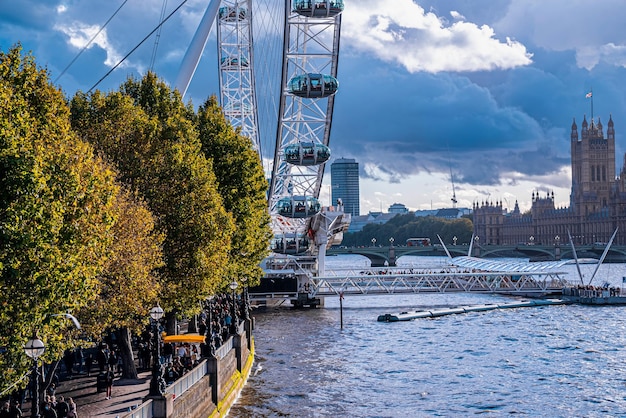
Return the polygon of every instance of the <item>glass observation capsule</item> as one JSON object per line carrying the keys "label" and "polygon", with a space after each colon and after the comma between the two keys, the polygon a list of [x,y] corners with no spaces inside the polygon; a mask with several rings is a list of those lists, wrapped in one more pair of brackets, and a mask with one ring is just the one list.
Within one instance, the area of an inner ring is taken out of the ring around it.
{"label": "glass observation capsule", "polygon": [[344,4],[343,0],[294,0],[293,5],[293,11],[305,17],[314,17],[319,18],[336,16],[344,10]]}
{"label": "glass observation capsule", "polygon": [[286,233],[288,234],[276,235],[271,242],[270,247],[273,252],[281,254],[300,254],[306,252],[309,246],[309,241],[306,235],[302,234]]}
{"label": "glass observation capsule", "polygon": [[278,201],[276,208],[279,215],[290,218],[307,218],[313,216],[319,212],[321,208],[320,202],[316,198],[309,196],[294,196],[282,198]]}
{"label": "glass observation capsule", "polygon": [[299,97],[314,98],[328,97],[336,93],[338,89],[338,80],[330,75],[317,74],[313,73],[309,73],[307,74],[299,75],[292,78],[288,83],[288,92]]}
{"label": "glass observation capsule", "polygon": [[219,8],[219,17],[221,20],[228,21],[245,20],[247,15],[247,9],[239,7],[233,7],[225,6]]}
{"label": "glass observation capsule", "polygon": [[293,165],[306,166],[311,166],[318,165],[327,161],[330,157],[330,149],[325,145],[320,143],[306,142],[287,145],[284,149],[284,155],[285,161]]}

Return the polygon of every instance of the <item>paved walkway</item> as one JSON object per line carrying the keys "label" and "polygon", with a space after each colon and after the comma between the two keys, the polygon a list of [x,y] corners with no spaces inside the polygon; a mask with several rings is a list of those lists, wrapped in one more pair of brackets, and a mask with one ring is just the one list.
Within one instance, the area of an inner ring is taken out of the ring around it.
{"label": "paved walkway", "polygon": [[[115,378],[112,390],[112,399],[106,400],[106,392],[97,393],[97,374],[88,375],[76,375],[71,379],[65,379],[61,381],[56,392],[57,398],[60,394],[66,398],[71,397],[77,405],[77,414],[79,418],[102,417],[122,417],[142,402],[143,398],[148,395],[151,376],[151,371],[140,372],[137,380]],[[25,404],[24,408],[25,416],[30,416],[30,404]]]}

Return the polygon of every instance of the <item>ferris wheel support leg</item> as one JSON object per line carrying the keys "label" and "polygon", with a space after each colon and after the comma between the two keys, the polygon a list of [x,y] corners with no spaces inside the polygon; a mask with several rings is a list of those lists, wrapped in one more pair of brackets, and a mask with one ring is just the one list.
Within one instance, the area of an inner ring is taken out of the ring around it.
{"label": "ferris wheel support leg", "polygon": [[183,98],[194,74],[208,39],[212,25],[217,16],[220,4],[220,0],[211,0],[208,5],[202,19],[183,59],[175,84],[175,88],[178,89]]}
{"label": "ferris wheel support leg", "polygon": [[[318,277],[324,277],[326,273],[325,272],[325,267],[326,249],[328,241],[325,230],[323,234],[317,233],[316,238],[315,244],[316,243],[318,257],[317,261],[318,267]],[[317,237],[324,234],[325,242],[318,242]]]}
{"label": "ferris wheel support leg", "polygon": [[329,231],[333,223],[333,219],[331,219],[326,215],[325,211],[322,211],[313,218],[310,224],[310,231],[312,231],[314,235],[313,237],[314,241],[313,241],[317,251],[317,277],[325,277],[325,267],[326,249],[329,242]]}

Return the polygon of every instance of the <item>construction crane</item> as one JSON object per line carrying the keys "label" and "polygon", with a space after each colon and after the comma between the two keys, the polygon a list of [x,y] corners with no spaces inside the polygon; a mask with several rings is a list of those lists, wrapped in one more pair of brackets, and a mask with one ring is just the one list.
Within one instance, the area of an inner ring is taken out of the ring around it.
{"label": "construction crane", "polygon": [[452,188],[452,196],[451,200],[453,205],[453,208],[456,208],[457,202],[458,202],[456,197],[455,190],[454,180],[452,172],[452,168],[450,165],[450,172]]}

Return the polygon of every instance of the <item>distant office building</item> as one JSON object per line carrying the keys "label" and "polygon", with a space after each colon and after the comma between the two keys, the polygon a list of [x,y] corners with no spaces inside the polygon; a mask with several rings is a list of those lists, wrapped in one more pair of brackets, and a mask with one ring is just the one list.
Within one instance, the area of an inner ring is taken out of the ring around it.
{"label": "distant office building", "polygon": [[395,213],[385,213],[377,211],[375,212],[370,211],[367,215],[356,216],[352,216],[351,222],[349,228],[347,232],[358,232],[362,230],[366,225],[371,224],[384,224],[399,214]]}
{"label": "distant office building", "polygon": [[399,203],[393,203],[388,209],[388,213],[399,214],[404,214],[409,213],[409,209],[403,204]]}
{"label": "distant office building", "polygon": [[444,208],[436,211],[436,212],[433,216],[440,218],[451,219],[457,219],[471,214],[472,210],[468,208]]}
{"label": "distant office building", "polygon": [[359,166],[355,159],[346,159],[342,158],[334,161],[331,165],[332,201],[333,206],[337,206],[339,198],[343,203],[344,212],[358,217],[360,213],[360,205],[359,201],[360,197],[359,188]]}
{"label": "distant office building", "polygon": [[438,210],[439,209],[433,209],[429,210],[416,210],[414,213],[416,217],[423,217],[430,216],[434,216],[437,214]]}

